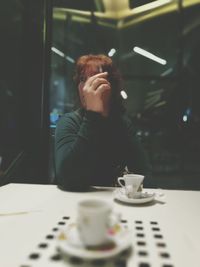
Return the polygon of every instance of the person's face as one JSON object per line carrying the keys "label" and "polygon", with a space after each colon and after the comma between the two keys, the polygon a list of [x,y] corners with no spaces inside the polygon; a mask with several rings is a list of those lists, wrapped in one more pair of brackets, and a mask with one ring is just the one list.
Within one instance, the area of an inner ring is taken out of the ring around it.
{"label": "person's face", "polygon": [[79,91],[79,95],[82,106],[85,107],[85,103],[83,93],[83,88],[85,84],[88,79],[96,74],[103,72],[103,69],[101,65],[92,67],[91,66],[85,70],[84,75],[80,78],[79,87],[78,85]]}
{"label": "person's face", "polygon": [[101,65],[97,66],[90,66],[86,68],[84,74],[81,78],[81,82],[85,83],[87,80],[89,78],[95,75],[96,74],[103,72],[103,69]]}

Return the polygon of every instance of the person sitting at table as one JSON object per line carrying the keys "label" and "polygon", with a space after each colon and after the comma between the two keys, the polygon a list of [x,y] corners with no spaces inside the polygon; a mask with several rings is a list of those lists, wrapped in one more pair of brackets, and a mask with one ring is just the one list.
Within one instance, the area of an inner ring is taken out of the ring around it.
{"label": "person sitting at table", "polygon": [[81,57],[77,60],[74,80],[77,84],[81,107],[77,110],[63,115],[57,124],[55,139],[55,159],[57,183],[62,188],[66,190],[78,191],[87,190],[91,185],[108,186],[114,186],[117,178],[122,175],[126,166],[130,172],[147,175],[149,171],[149,165],[144,151],[135,134],[135,130],[131,122],[125,115],[125,110],[122,104],[121,89],[121,77],[118,70],[110,58],[104,55],[86,55]]}

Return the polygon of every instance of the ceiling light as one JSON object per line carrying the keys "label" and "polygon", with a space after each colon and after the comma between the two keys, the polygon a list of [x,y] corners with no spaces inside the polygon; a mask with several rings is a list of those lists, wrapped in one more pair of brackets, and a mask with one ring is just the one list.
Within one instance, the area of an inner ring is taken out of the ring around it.
{"label": "ceiling light", "polygon": [[127,93],[126,93],[123,89],[120,93],[123,99],[127,99],[128,97]]}
{"label": "ceiling light", "polygon": [[75,63],[75,60],[69,56],[64,57],[70,62],[73,63]]}
{"label": "ceiling light", "polygon": [[75,61],[72,57],[68,56],[67,56],[61,51],[54,47],[52,47],[51,50],[56,54],[64,58],[71,63],[75,63]]}
{"label": "ceiling light", "polygon": [[185,114],[183,117],[183,121],[186,122],[187,122],[188,118]]}
{"label": "ceiling light", "polygon": [[54,47],[51,47],[51,50],[58,55],[64,58],[65,56],[65,54],[61,51]]}
{"label": "ceiling light", "polygon": [[165,65],[167,64],[167,61],[147,51],[143,49],[136,46],[136,47],[133,48],[133,51],[141,55],[154,61],[160,64]]}
{"label": "ceiling light", "polygon": [[108,56],[111,57],[116,53],[116,49],[115,48],[111,48],[109,52],[108,51]]}

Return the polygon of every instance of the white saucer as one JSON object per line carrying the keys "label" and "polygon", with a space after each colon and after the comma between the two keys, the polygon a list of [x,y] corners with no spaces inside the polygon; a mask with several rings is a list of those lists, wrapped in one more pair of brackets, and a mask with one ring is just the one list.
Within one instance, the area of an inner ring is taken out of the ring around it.
{"label": "white saucer", "polygon": [[134,204],[141,204],[150,202],[154,200],[155,199],[155,195],[154,193],[152,194],[145,192],[143,194],[143,192],[138,196],[135,198],[128,198],[128,197],[125,193],[125,189],[123,188],[119,188],[114,191],[114,197],[115,199],[125,203]]}
{"label": "white saucer", "polygon": [[68,226],[66,230],[61,232],[58,237],[58,241],[57,248],[61,253],[89,260],[96,259],[103,259],[113,257],[124,250],[128,249],[132,243],[132,234],[130,230],[126,229],[121,225],[116,225],[114,229],[108,234],[109,243],[113,244],[112,246],[106,245],[101,247],[97,247],[90,249],[83,244],[79,237],[76,224],[75,223]]}

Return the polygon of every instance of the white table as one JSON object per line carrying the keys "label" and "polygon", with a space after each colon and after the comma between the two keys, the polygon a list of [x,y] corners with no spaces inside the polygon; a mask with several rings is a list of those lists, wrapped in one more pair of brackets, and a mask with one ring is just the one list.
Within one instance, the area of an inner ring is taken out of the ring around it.
{"label": "white table", "polygon": [[[126,264],[113,262],[102,263],[102,266],[117,266],[138,267],[140,263],[147,263],[152,267],[161,267],[165,266],[182,267],[200,267],[200,192],[196,191],[182,191],[162,190],[163,195],[161,201],[155,202],[148,205],[136,206],[129,206],[120,204],[113,201],[113,195],[111,191],[104,191],[85,193],[74,193],[61,191],[55,185],[38,185],[16,184],[10,184],[0,188],[0,267],[14,267],[18,266],[29,267],[38,266],[42,267],[87,266],[93,266],[92,263],[85,262],[81,263],[74,263],[52,260],[51,256],[56,254],[55,247],[56,239],[47,239],[46,235],[57,235],[52,229],[66,227],[66,225],[61,225],[57,222],[69,222],[62,217],[66,216],[70,216],[70,221],[74,221],[76,216],[76,210],[77,202],[86,198],[101,198],[113,203],[114,209],[122,213],[122,217],[126,220],[129,227],[133,229],[134,233],[133,244],[133,251]],[[31,260],[29,256],[34,253],[39,254],[39,258]],[[48,248],[39,248],[37,244],[48,243]],[[143,230],[137,230],[136,227],[142,227],[134,221],[142,221]],[[160,234],[164,237],[160,239],[154,238],[154,234]],[[156,247],[158,242],[166,244],[166,247]],[[137,237],[136,233],[144,233],[146,237]],[[142,251],[146,251],[149,255],[137,255]],[[151,227],[160,228],[159,232],[153,231]],[[156,225],[150,224],[151,221],[159,223]],[[140,242],[146,242],[142,246],[137,244]],[[159,255],[163,252],[165,257]]]}

